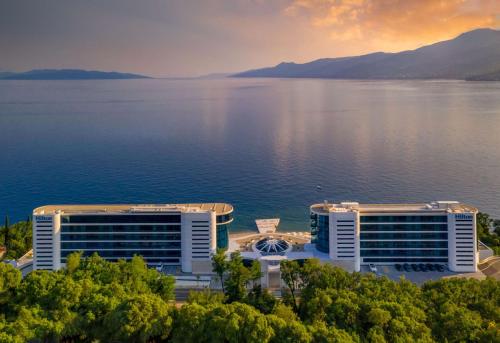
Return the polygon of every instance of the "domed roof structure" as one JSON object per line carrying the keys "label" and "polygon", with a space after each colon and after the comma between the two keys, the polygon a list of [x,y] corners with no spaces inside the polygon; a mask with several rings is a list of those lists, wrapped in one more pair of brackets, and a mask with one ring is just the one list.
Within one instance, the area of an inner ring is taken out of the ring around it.
{"label": "domed roof structure", "polygon": [[262,239],[255,244],[255,248],[263,255],[279,255],[283,254],[289,250],[290,244],[286,241],[281,239],[277,239],[270,237]]}

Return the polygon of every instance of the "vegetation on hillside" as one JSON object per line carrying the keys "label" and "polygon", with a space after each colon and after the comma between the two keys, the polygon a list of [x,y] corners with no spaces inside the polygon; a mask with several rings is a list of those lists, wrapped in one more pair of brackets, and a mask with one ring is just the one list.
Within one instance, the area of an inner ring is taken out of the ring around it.
{"label": "vegetation on hillside", "polygon": [[491,279],[483,280],[450,279],[426,283],[421,288],[406,280],[397,282],[370,274],[350,273],[329,265],[321,265],[317,260],[309,260],[302,266],[293,261],[282,262],[287,275],[286,284],[294,283],[294,297],[288,292],[283,299],[278,299],[255,284],[258,263],[246,267],[240,256],[234,255],[231,261],[225,260],[221,274],[225,281],[225,293],[210,291],[191,293],[186,304],[178,308],[172,303],[174,282],[172,277],[162,275],[153,269],[148,269],[142,258],[136,256],[130,261],[108,262],[96,255],[83,259],[77,252],[68,257],[67,268],[56,272],[42,271],[32,272],[22,279],[19,271],[7,264],[0,264],[0,342],[25,342],[30,341],[63,342],[411,342],[500,342],[500,282]]}
{"label": "vegetation on hillside", "polygon": [[67,268],[56,272],[42,271],[31,272],[23,280],[19,271],[7,264],[0,264],[0,342],[42,341],[47,342],[331,342],[500,342],[500,282],[492,279],[482,280],[451,279],[425,283],[421,288],[406,280],[397,282],[370,274],[350,273],[329,265],[322,265],[316,260],[308,260],[302,266],[294,261],[282,261],[286,284],[293,285],[294,295],[289,292],[279,300],[256,284],[258,262],[247,267],[237,253],[232,261],[222,259],[221,275],[225,282],[225,293],[210,291],[191,293],[186,304],[178,308],[172,303],[174,282],[172,277],[162,275],[153,269],[148,269],[142,258],[134,257],[131,261],[108,262],[96,255],[83,259],[77,252],[68,257]]}
{"label": "vegetation on hillside", "polygon": [[[353,342],[500,342],[500,282],[490,278],[482,281],[471,279],[445,279],[426,283],[420,287],[403,279],[397,282],[370,274],[351,273],[313,259],[301,264],[296,261],[281,261],[282,279],[287,288],[280,300],[260,286],[258,281],[261,275],[259,262],[246,263],[239,253],[232,253],[229,260],[223,250],[218,250],[212,260],[213,269],[223,286],[223,292],[217,291],[191,292],[186,304],[177,308],[174,303],[174,279],[149,269],[142,258],[136,256],[130,261],[109,262],[96,255],[83,259],[80,253],[73,253],[68,258],[66,268],[58,271],[33,271],[22,280],[21,273],[9,264],[0,263],[0,342]],[[11,225],[7,222],[2,231],[2,243],[6,237],[12,252],[31,232],[31,223],[25,222]],[[479,238],[487,244],[497,247],[498,225],[486,215],[480,214],[477,221]],[[493,233],[485,229],[496,225]]]}
{"label": "vegetation on hillside", "polygon": [[34,340],[48,342],[88,342],[92,341],[107,342],[142,342],[167,339],[171,334],[175,311],[169,303],[174,297],[174,281],[172,277],[159,274],[156,270],[148,269],[141,257],[135,257],[130,261],[108,262],[96,255],[81,260],[79,252],[68,257],[67,268],[56,272],[46,271],[33,271],[22,280],[20,272],[8,264],[0,263],[0,342],[25,342]]}
{"label": "vegetation on hillside", "polygon": [[8,217],[5,217],[4,225],[0,228],[0,245],[6,248],[6,252],[2,259],[18,259],[32,248],[32,223],[30,219],[26,221],[21,221],[10,225]]}
{"label": "vegetation on hillside", "polygon": [[495,255],[500,255],[500,220],[495,220],[491,218],[488,214],[479,212],[476,217],[477,235],[478,239],[489,247],[494,250]]}

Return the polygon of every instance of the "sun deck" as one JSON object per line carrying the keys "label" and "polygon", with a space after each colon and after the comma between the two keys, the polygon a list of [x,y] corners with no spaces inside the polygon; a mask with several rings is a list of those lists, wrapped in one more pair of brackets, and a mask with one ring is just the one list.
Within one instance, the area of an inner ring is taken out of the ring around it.
{"label": "sun deck", "polygon": [[32,213],[36,215],[53,214],[59,211],[67,214],[76,213],[146,213],[169,212],[180,212],[203,211],[215,211],[217,215],[228,214],[233,211],[233,206],[225,203],[193,203],[189,204],[100,204],[78,205],[48,205],[36,208]]}
{"label": "sun deck", "polygon": [[405,204],[361,204],[354,202],[329,203],[315,204],[311,206],[311,211],[321,214],[326,214],[332,212],[343,212],[358,211],[364,213],[420,213],[451,212],[455,213],[472,212],[478,212],[477,208],[454,201],[436,201],[429,203]]}

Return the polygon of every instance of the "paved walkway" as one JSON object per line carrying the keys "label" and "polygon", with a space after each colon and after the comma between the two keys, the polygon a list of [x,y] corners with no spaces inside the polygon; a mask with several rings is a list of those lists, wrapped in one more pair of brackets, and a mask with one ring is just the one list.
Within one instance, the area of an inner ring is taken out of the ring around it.
{"label": "paved walkway", "polygon": [[479,269],[481,270],[484,275],[492,277],[500,281],[500,256],[498,256],[484,263],[479,265]]}

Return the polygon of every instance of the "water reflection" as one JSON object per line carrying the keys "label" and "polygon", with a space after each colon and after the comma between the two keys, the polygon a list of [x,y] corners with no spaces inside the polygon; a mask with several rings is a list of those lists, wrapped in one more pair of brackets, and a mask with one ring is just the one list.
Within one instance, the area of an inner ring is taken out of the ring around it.
{"label": "water reflection", "polygon": [[251,79],[228,79],[224,80],[169,80],[0,82],[0,144],[5,148],[0,151],[0,214],[8,213],[14,218],[24,218],[35,206],[52,203],[227,201],[235,205],[235,227],[253,227],[255,217],[281,217],[281,227],[293,230],[307,229],[307,205],[324,200],[395,201],[459,200],[468,202],[500,217],[497,200],[500,195],[500,134],[500,83],[397,81],[367,82],[363,81]]}

